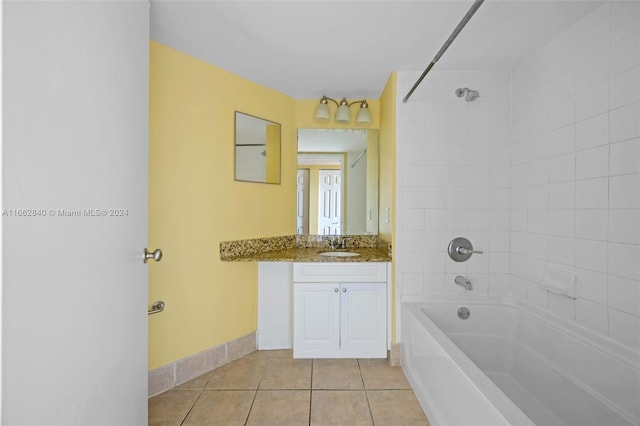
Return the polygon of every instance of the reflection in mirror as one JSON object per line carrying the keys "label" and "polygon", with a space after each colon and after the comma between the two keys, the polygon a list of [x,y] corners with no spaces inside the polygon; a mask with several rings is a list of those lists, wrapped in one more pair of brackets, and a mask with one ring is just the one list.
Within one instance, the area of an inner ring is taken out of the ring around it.
{"label": "reflection in mirror", "polygon": [[378,131],[367,129],[298,129],[297,219],[297,234],[336,235],[378,235]]}
{"label": "reflection in mirror", "polygon": [[280,147],[281,143],[280,134],[280,124],[239,112],[235,112],[235,180],[276,184],[280,184]]}

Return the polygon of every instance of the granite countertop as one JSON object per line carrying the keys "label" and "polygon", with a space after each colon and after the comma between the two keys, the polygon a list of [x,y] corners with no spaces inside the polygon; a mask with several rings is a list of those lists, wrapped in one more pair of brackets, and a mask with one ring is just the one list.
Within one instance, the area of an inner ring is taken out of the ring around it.
{"label": "granite countertop", "polygon": [[[240,262],[370,262],[391,262],[391,245],[375,236],[366,236],[358,235],[346,236],[349,240],[348,248],[343,250],[331,250],[328,246],[327,237],[315,235],[298,235],[289,236],[230,241],[220,243],[220,257],[221,261]],[[330,251],[338,252],[342,251],[359,253],[359,256],[338,257],[334,256],[322,256],[318,254]]]}
{"label": "granite countertop", "polygon": [[279,250],[252,254],[235,256],[223,259],[226,261],[245,262],[330,262],[390,262],[391,260],[388,254],[383,251],[376,248],[357,248],[342,250],[333,250],[337,252],[343,251],[359,253],[359,256],[340,257],[326,256],[319,255],[319,253],[330,251],[329,249],[323,248],[293,248],[291,249]]}

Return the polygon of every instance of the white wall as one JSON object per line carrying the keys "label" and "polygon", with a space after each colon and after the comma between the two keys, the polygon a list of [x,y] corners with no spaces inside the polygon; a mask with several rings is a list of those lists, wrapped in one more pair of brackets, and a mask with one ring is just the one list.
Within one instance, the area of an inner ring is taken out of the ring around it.
{"label": "white wall", "polygon": [[[397,180],[397,234],[395,247],[397,292],[405,297],[435,294],[456,294],[466,291],[453,283],[456,274],[463,274],[472,281],[475,293],[507,294],[509,287],[509,196],[510,174],[509,139],[510,107],[510,73],[432,71],[406,104],[400,101],[418,77],[419,72],[402,72],[398,73]],[[473,255],[469,261],[461,263],[453,262],[446,253],[449,242],[458,235],[469,238],[476,249],[485,253]],[[455,90],[462,87],[479,90],[481,97],[471,103],[455,96]]]}
{"label": "white wall", "polygon": [[[568,318],[616,340],[636,347],[640,345],[640,121],[639,103],[640,79],[640,2],[612,1],[596,10],[540,51],[517,66],[513,74],[513,135],[511,217],[511,283],[514,296]],[[538,285],[548,264],[577,272],[579,297],[575,301],[540,290]]]}
{"label": "white wall", "polygon": [[236,159],[235,179],[241,180],[259,182],[266,182],[266,172],[267,168],[266,161],[266,157],[261,153],[266,152],[266,146],[236,145],[235,151]]}
{"label": "white wall", "polygon": [[[4,224],[4,219],[0,215],[0,354],[3,352],[2,323],[4,316],[2,308],[3,304],[3,248],[1,242],[3,239],[2,233]],[[2,119],[3,117],[3,106],[0,102],[0,210],[2,210],[4,206],[3,199],[3,172],[2,161],[3,131]],[[3,8],[0,4],[0,99],[3,99],[3,44],[4,46],[3,37],[4,32],[3,25]],[[0,423],[2,418],[2,357],[0,356]]]}
{"label": "white wall", "polygon": [[366,221],[367,191],[362,189],[367,187],[367,154],[366,152],[353,168],[352,166],[361,153],[354,153],[348,152],[345,168],[347,177],[347,186],[346,190],[347,198],[347,229],[342,233],[347,234],[366,234]]}
{"label": "white wall", "polygon": [[[511,72],[431,72],[406,105],[400,100],[419,76],[419,72],[399,72],[398,97],[397,162],[397,208],[396,279],[398,294],[407,297],[465,291],[453,284],[454,274],[463,273],[474,283],[474,293],[507,293],[631,346],[640,346],[640,1],[613,1],[603,5],[535,54],[519,63]],[[578,298],[574,301],[537,288],[548,265],[576,272],[578,279]],[[467,236],[484,255],[474,255],[468,263],[454,264],[444,252],[450,239],[458,235]],[[454,96],[454,89],[466,86],[481,92],[481,98],[469,104]]]}

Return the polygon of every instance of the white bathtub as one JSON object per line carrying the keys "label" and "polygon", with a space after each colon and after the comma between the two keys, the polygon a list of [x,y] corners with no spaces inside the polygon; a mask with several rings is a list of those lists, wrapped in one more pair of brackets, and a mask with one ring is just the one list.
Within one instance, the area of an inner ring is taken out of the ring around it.
{"label": "white bathtub", "polygon": [[[607,426],[640,424],[640,353],[560,318],[544,316],[535,308],[518,303],[509,298],[468,296],[435,298],[426,303],[402,303],[402,346],[403,369],[431,423],[435,425],[546,425]],[[465,320],[458,318],[457,311],[462,305],[470,309],[470,317]]]}

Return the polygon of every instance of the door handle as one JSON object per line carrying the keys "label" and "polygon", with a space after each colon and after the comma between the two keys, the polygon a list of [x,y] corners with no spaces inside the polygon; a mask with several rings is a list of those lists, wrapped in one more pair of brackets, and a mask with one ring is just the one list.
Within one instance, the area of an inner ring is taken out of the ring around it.
{"label": "door handle", "polygon": [[157,262],[161,260],[163,255],[161,249],[156,249],[152,252],[149,252],[147,248],[145,248],[144,251],[144,263],[146,263],[151,259]]}
{"label": "door handle", "polygon": [[165,304],[164,301],[157,301],[152,304],[152,306],[150,310],[148,310],[148,315],[150,315],[158,313],[163,312],[165,308]]}

